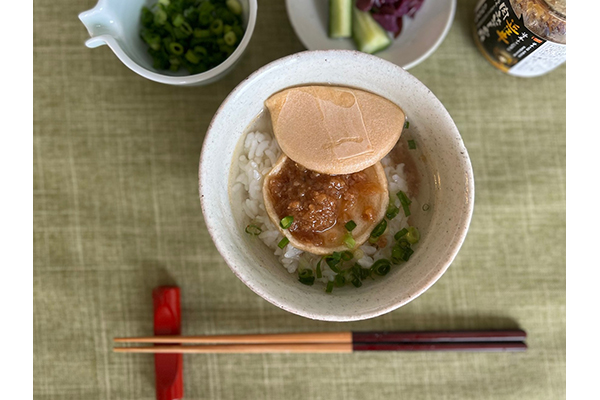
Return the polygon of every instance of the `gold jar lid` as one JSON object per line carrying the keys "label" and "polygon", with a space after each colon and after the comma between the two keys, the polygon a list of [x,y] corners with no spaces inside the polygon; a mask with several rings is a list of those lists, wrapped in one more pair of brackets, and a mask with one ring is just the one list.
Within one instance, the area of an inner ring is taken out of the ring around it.
{"label": "gold jar lid", "polygon": [[518,18],[522,18],[526,27],[532,32],[542,38],[557,43],[566,44],[566,0],[509,0]]}

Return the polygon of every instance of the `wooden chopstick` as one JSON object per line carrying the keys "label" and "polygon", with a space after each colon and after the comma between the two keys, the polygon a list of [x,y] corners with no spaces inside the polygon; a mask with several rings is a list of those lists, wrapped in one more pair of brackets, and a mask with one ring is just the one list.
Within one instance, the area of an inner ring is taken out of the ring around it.
{"label": "wooden chopstick", "polygon": [[165,336],[133,337],[129,338],[123,337],[114,338],[114,343],[189,344],[262,344],[295,343],[391,343],[408,342],[412,343],[431,342],[489,342],[522,341],[526,340],[526,332],[522,330],[472,330],[468,331],[428,331],[394,332],[318,332],[296,333],[266,334],[234,335],[181,336]]}
{"label": "wooden chopstick", "polygon": [[116,347],[112,350],[121,353],[323,353],[349,353],[359,351],[522,351],[528,349],[524,341],[527,335],[524,330],[480,330],[476,331],[431,331],[409,332],[321,332],[243,335],[177,336],[164,336],[121,338],[114,338],[115,343],[155,344],[158,346],[136,347]]}
{"label": "wooden chopstick", "polygon": [[114,338],[114,342],[119,343],[151,343],[160,344],[164,343],[173,344],[247,344],[306,343],[352,343],[352,332],[312,332],[310,333],[292,333],[270,334],[230,335],[185,336],[159,336],[143,337],[121,338]]}
{"label": "wooden chopstick", "polygon": [[528,348],[524,342],[451,342],[449,343],[367,343],[363,344],[325,343],[292,343],[258,344],[210,345],[185,346],[177,345],[165,345],[145,347],[119,347],[112,349],[119,353],[147,353],[158,354],[162,353],[177,354],[249,353],[342,353],[384,351],[462,351],[485,352],[516,351],[524,351]]}

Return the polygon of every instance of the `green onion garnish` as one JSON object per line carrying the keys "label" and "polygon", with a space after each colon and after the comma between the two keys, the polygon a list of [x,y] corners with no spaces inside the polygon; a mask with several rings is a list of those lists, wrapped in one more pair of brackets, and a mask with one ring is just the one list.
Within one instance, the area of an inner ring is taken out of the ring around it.
{"label": "green onion garnish", "polygon": [[356,245],[356,241],[355,240],[350,233],[347,233],[344,237],[343,239],[343,243],[350,249],[354,249]]}
{"label": "green onion garnish", "polygon": [[341,259],[344,261],[348,261],[352,259],[353,257],[353,253],[349,251],[345,251],[341,253]]}
{"label": "green onion garnish", "polygon": [[310,269],[305,269],[298,272],[299,281],[304,284],[310,286],[314,284],[315,278],[313,275],[313,271]]}
{"label": "green onion garnish", "polygon": [[[154,0],[152,6],[141,7],[139,36],[149,45],[148,51],[154,69],[175,71],[185,68],[191,74],[201,73],[213,68],[225,61],[238,45],[244,35],[243,20],[243,8],[238,0]],[[205,53],[196,51],[198,47],[205,48]]]}
{"label": "green onion garnish", "polygon": [[397,216],[399,212],[399,208],[395,206],[396,205],[391,202],[390,202],[387,209],[386,214],[386,218],[390,220]]}
{"label": "green onion garnish", "polygon": [[352,220],[351,220],[345,224],[345,228],[350,232],[354,229],[356,228],[357,224]]}
{"label": "green onion garnish", "polygon": [[392,263],[397,264],[399,264],[403,259],[405,249],[396,244],[392,249],[391,259]]}
{"label": "green onion garnish", "polygon": [[404,228],[403,228],[394,235],[394,239],[397,241],[401,239],[402,237],[408,233],[408,229]]}
{"label": "green onion garnish", "polygon": [[397,194],[397,198],[398,197],[400,201],[406,217],[410,216],[411,215],[409,205],[411,204],[411,200],[408,197],[404,192],[400,190]]}
{"label": "green onion garnish", "polygon": [[391,268],[391,264],[389,260],[385,259],[378,259],[371,267],[371,271],[372,271],[376,274],[381,276],[385,275],[389,272]]}
{"label": "green onion garnish", "polygon": [[248,234],[256,236],[262,233],[262,229],[256,225],[252,224],[250,224],[245,228],[245,232]]}
{"label": "green onion garnish", "polygon": [[379,237],[384,233],[387,228],[387,222],[384,218],[373,230],[371,233],[370,237],[374,239],[378,238]]}
{"label": "green onion garnish", "polygon": [[416,144],[414,140],[408,140],[408,145],[409,149],[416,149]]}
{"label": "green onion garnish", "polygon": [[278,243],[278,247],[281,249],[284,249],[287,245],[289,243],[289,239],[286,237],[285,237]]}
{"label": "green onion garnish", "polygon": [[408,233],[406,234],[406,238],[410,244],[414,244],[418,242],[420,239],[420,233],[416,227],[409,227],[408,229]]}
{"label": "green onion garnish", "polygon": [[346,278],[344,274],[342,273],[340,273],[335,276],[334,281],[335,286],[340,287],[344,286],[346,283]]}
{"label": "green onion garnish", "polygon": [[406,129],[408,129],[410,124],[409,125],[409,121],[406,121],[404,127]]}
{"label": "green onion garnish", "polygon": [[351,283],[357,288],[362,286],[362,281],[360,279],[356,278],[352,280]]}
{"label": "green onion garnish", "polygon": [[339,252],[335,252],[330,255],[328,255],[323,258],[328,265],[334,272],[339,273],[340,271],[338,267],[337,266],[341,261],[342,255],[343,254]]}
{"label": "green onion garnish", "polygon": [[333,281],[329,281],[327,284],[326,289],[326,293],[331,293],[333,289],[334,285],[334,282]]}
{"label": "green onion garnish", "polygon": [[292,224],[294,220],[294,217],[292,216],[287,216],[280,220],[280,226],[284,229],[288,229]]}
{"label": "green onion garnish", "polygon": [[321,263],[321,262],[323,259],[321,258],[317,264],[316,269],[316,275],[318,279],[320,279],[322,278]]}

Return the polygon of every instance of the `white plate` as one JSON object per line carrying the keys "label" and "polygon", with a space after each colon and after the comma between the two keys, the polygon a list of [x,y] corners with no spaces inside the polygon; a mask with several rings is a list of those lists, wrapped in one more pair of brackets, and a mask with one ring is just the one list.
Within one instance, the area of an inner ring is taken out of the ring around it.
{"label": "white plate", "polygon": [[[403,17],[403,28],[401,33],[391,46],[375,55],[389,61],[406,69],[413,67],[424,60],[434,52],[441,43],[447,34],[454,18],[456,7],[456,0],[425,0],[421,8],[416,14],[414,19]],[[308,50],[348,49],[356,50],[352,39],[329,39],[328,34],[328,0],[286,0],[287,12],[291,23],[299,39]]]}

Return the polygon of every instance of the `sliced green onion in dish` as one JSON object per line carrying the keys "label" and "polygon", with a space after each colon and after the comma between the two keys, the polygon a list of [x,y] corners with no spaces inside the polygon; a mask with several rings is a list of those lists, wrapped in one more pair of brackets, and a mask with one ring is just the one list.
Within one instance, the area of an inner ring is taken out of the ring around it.
{"label": "sliced green onion in dish", "polygon": [[409,227],[406,236],[407,241],[411,244],[416,244],[420,239],[420,233],[416,227]]}
{"label": "sliced green onion in dish", "polygon": [[414,140],[408,140],[408,148],[412,150],[415,149],[416,149],[416,144]]}
{"label": "sliced green onion in dish", "polygon": [[346,278],[344,274],[342,273],[340,273],[336,275],[334,279],[334,285],[337,287],[343,287],[346,283]]}
{"label": "sliced green onion in dish", "polygon": [[356,245],[356,241],[355,240],[350,233],[347,233],[343,238],[343,243],[350,249],[354,249]]}
{"label": "sliced green onion in dish", "polygon": [[401,191],[397,192],[397,197],[398,197],[400,201],[406,217],[410,216],[411,214],[409,206],[411,204],[411,200],[408,197],[404,192],[400,190]]}
{"label": "sliced green onion in dish", "polygon": [[329,281],[327,284],[326,289],[326,293],[331,293],[333,291],[334,283],[333,281]]}
{"label": "sliced green onion in dish", "polygon": [[369,243],[373,244],[377,242],[378,238],[384,233],[387,228],[387,222],[384,218],[372,231],[369,239]]}
{"label": "sliced green onion in dish", "polygon": [[394,235],[394,238],[397,242],[399,240],[408,233],[408,229],[404,228],[403,228]]}
{"label": "sliced green onion in dish", "polygon": [[404,127],[406,129],[408,129],[410,125],[409,121],[406,121]]}
{"label": "sliced green onion in dish", "polygon": [[386,217],[389,221],[390,220],[394,218],[398,215],[399,211],[399,208],[395,206],[396,205],[392,202],[390,202],[387,209],[386,213]]}
{"label": "sliced green onion in dish", "polygon": [[281,249],[284,249],[289,243],[289,239],[286,237],[285,237],[278,243],[278,247]]}
{"label": "sliced green onion in dish", "polygon": [[321,263],[323,259],[321,258],[317,264],[316,269],[316,275],[317,279],[321,279],[322,277]]}
{"label": "sliced green onion in dish", "polygon": [[344,261],[348,261],[352,259],[353,257],[353,253],[349,251],[345,251],[341,253],[341,259]]}
{"label": "sliced green onion in dish", "polygon": [[356,278],[354,278],[351,282],[353,286],[355,286],[357,288],[362,286],[362,281],[360,279]]}
{"label": "sliced green onion in dish", "polygon": [[256,236],[262,233],[262,229],[256,225],[254,224],[250,224],[245,228],[245,232],[248,234]]}
{"label": "sliced green onion in dish", "polygon": [[391,269],[391,264],[389,260],[385,259],[380,259],[376,261],[375,261],[371,267],[371,271],[377,275],[382,276],[386,275]]}
{"label": "sliced green onion in dish", "polygon": [[302,283],[310,286],[314,284],[315,278],[311,269],[302,269],[304,270],[299,270],[298,275],[298,280]]}
{"label": "sliced green onion in dish", "polygon": [[280,220],[280,226],[284,229],[288,229],[292,224],[294,220],[294,217],[292,216],[287,216]]}
{"label": "sliced green onion in dish", "polygon": [[327,264],[331,269],[333,271],[336,273],[340,273],[340,269],[336,266],[341,262],[341,253],[337,252],[335,252],[331,255],[325,256],[324,259]]}
{"label": "sliced green onion in dish", "polygon": [[357,224],[352,220],[351,220],[345,224],[345,228],[350,232],[356,228]]}
{"label": "sliced green onion in dish", "polygon": [[232,46],[236,44],[237,40],[236,34],[232,31],[226,32],[223,38],[225,42],[228,46]]}

